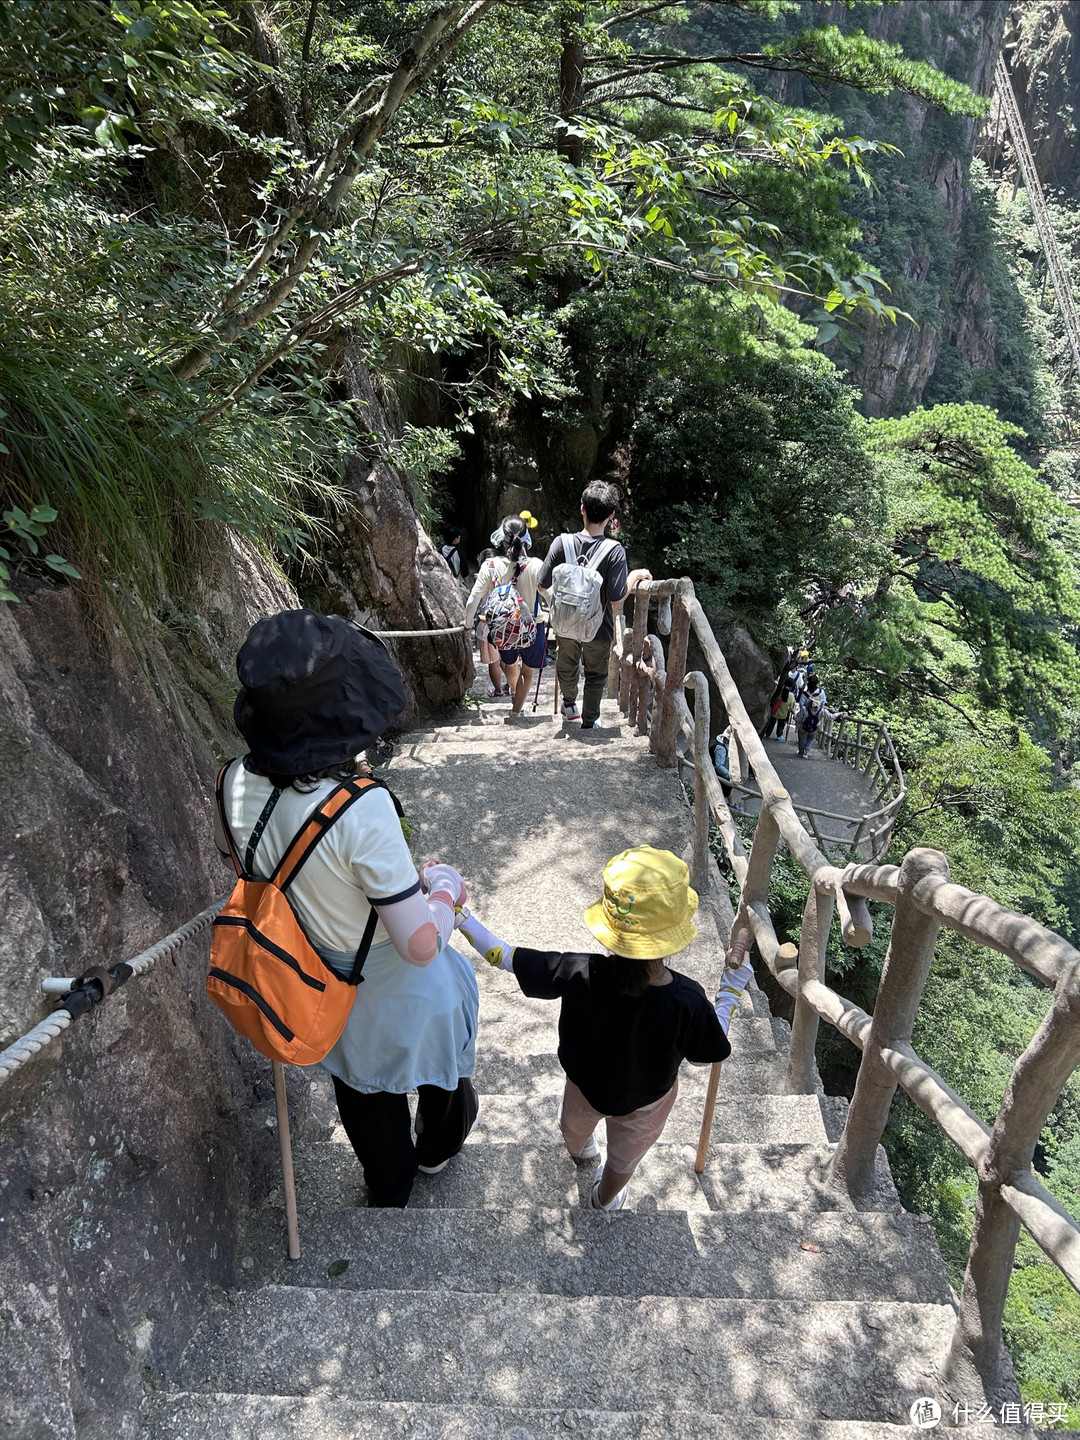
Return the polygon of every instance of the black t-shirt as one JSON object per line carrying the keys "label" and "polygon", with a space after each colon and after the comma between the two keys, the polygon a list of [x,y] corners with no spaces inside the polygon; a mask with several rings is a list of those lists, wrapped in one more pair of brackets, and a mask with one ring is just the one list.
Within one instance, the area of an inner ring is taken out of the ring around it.
{"label": "black t-shirt", "polygon": [[[604,607],[603,619],[594,640],[611,642],[614,636],[612,605],[625,599],[627,592],[627,557],[622,545],[616,541],[596,567],[603,580],[601,595]],[[539,587],[546,590],[550,588],[554,568],[567,560],[561,535],[550,546],[538,578]],[[603,536],[591,536],[581,531],[573,537],[578,558],[587,561],[593,550],[605,540]]]}
{"label": "black t-shirt", "polygon": [[699,983],[673,970],[670,984],[649,986],[641,996],[631,997],[613,992],[603,971],[608,957],[579,953],[545,952],[516,946],[513,969],[523,993],[534,998],[561,999],[558,1057],[565,1072],[601,1114],[623,1115],[659,1100],[672,1088],[682,1059],[703,1063],[725,1060],[731,1049],[713,1007]]}

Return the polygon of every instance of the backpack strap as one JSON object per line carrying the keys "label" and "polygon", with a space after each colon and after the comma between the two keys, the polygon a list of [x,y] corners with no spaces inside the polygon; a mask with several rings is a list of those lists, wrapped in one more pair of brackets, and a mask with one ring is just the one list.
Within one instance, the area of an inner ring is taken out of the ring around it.
{"label": "backpack strap", "polygon": [[565,564],[574,565],[578,562],[578,555],[575,535],[567,534],[562,534],[561,539],[563,547]]}
{"label": "backpack strap", "polygon": [[218,773],[215,789],[215,798],[218,814],[231,859],[238,878],[245,878],[245,872],[233,834],[226,815],[224,795],[224,784],[226,775],[232,765],[239,762],[234,760],[226,763]]}
{"label": "backpack strap", "polygon": [[285,893],[324,835],[342,814],[373,788],[384,788],[372,777],[358,777],[344,782],[334,789],[318,809],[309,816],[288,846],[270,879],[275,886]]}
{"label": "backpack strap", "polygon": [[609,538],[604,538],[599,545],[594,547],[585,563],[585,569],[597,569],[602,561],[608,554],[612,553],[618,542]]}
{"label": "backpack strap", "polygon": [[269,796],[251,833],[246,850],[244,869],[245,878],[254,878],[254,860],[258,844],[282,793],[281,789],[275,787]]}

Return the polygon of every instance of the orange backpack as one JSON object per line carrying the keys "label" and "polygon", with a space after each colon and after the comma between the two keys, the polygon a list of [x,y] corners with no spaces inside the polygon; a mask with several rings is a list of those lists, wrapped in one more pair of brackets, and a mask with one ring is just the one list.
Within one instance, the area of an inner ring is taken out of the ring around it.
{"label": "orange backpack", "polygon": [[236,1029],[269,1059],[306,1066],[322,1060],[340,1037],[353,1004],[379,915],[372,906],[348,982],[339,978],[315,951],[288,899],[287,890],[327,830],[353,804],[374,788],[386,788],[370,777],[351,779],[339,785],[300,827],[268,881],[254,878],[254,853],[282,791],[274,789],[251,834],[243,864],[225,816],[223,786],[228,765],[219,773],[216,789],[217,806],[238,881],[213,925],[207,993]]}

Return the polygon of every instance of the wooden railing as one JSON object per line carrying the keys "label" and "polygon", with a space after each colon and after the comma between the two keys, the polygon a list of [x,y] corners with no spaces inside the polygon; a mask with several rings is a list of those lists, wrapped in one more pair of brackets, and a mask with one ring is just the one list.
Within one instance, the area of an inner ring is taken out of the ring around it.
{"label": "wooden railing", "polygon": [[[870,812],[848,813],[830,810],[793,798],[791,804],[826,857],[882,859],[889,847],[896,819],[906,797],[906,787],[900,762],[885,723],[846,715],[836,716],[827,714],[816,741],[825,755],[867,777],[874,784],[878,806]],[[731,765],[732,789],[741,807],[751,812],[761,796],[754,776],[747,776],[740,755]]]}
{"label": "wooden railing", "polygon": [[[831,865],[804,828],[747,712],[689,579],[646,582],[636,590],[632,631],[620,626],[612,653],[608,688],[662,765],[675,766],[677,734],[682,731],[695,758],[693,884],[702,891],[720,882],[709,848],[710,822],[715,822],[740,889],[736,926],[749,926],[764,964],[795,1001],[786,1090],[793,1094],[815,1092],[815,1047],[821,1018],[839,1030],[864,1053],[846,1123],[831,1162],[831,1183],[858,1203],[873,1194],[876,1154],[898,1084],[974,1166],[979,1184],[973,1232],[952,1342],[942,1367],[941,1384],[953,1401],[968,1402],[981,1393],[992,1406],[1005,1400],[1001,1322],[1021,1223],[1076,1289],[1080,1290],[1080,1226],[1038,1181],[1031,1164],[1038,1136],[1067,1079],[1080,1063],[1080,954],[1069,943],[1033,920],[950,882],[947,857],[930,849],[912,849],[898,865]],[[915,1019],[942,926],[1003,954],[1055,992],[1049,1011],[1014,1068],[992,1129],[910,1046]],[[710,726],[708,679],[702,672],[685,673],[690,630],[695,634],[732,726],[732,751],[754,769],[763,803],[748,854],[707,755]],[[889,945],[872,1016],[824,984],[826,953],[834,917],[848,946],[861,949],[873,935],[868,900],[894,906]],[[798,945],[779,942],[767,903],[772,867],[781,840],[810,880]],[[668,644],[648,629],[652,605]]]}

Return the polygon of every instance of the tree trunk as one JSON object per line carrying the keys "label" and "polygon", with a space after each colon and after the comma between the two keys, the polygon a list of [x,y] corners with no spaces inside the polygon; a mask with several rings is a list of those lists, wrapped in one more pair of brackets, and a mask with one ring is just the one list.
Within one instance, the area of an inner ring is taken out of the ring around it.
{"label": "tree trunk", "polygon": [[[349,616],[378,630],[408,630],[462,625],[465,614],[457,582],[416,515],[411,487],[406,477],[379,455],[394,439],[393,429],[371,376],[355,348],[347,346],[342,371],[347,398],[364,402],[378,444],[369,455],[353,455],[346,463],[344,484],[356,503],[356,512],[337,521],[339,540],[323,553],[320,580],[306,594],[321,609]],[[395,728],[407,728],[419,717],[459,702],[474,678],[471,648],[463,630],[460,637],[391,641],[389,646],[401,670],[410,705]]]}
{"label": "tree trunk", "polygon": [[583,142],[580,136],[569,132],[568,127],[575,123],[581,109],[584,65],[584,47],[580,29],[584,18],[584,6],[575,4],[565,9],[561,24],[562,49],[560,63],[559,113],[564,126],[559,130],[558,151],[572,166],[579,167],[583,159]]}

